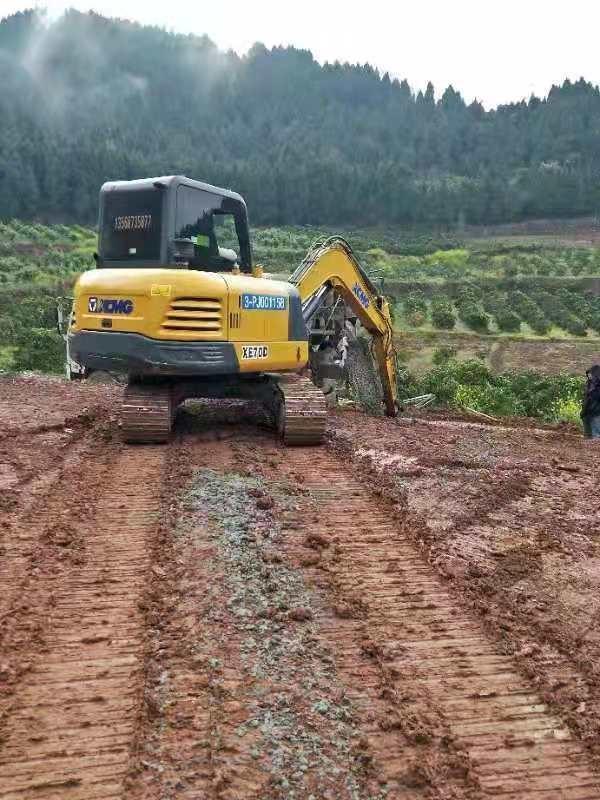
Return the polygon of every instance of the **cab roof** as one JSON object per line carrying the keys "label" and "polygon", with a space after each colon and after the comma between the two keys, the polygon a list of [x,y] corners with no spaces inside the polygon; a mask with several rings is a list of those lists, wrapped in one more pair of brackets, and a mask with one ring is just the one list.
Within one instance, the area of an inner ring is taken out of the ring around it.
{"label": "cab roof", "polygon": [[165,188],[181,185],[187,186],[232,199],[240,203],[246,208],[246,203],[241,195],[230,190],[218,187],[192,179],[182,175],[172,175],[124,181],[113,181],[105,182],[100,189],[102,193],[112,191],[118,189],[128,188],[132,190],[140,190],[160,187]]}

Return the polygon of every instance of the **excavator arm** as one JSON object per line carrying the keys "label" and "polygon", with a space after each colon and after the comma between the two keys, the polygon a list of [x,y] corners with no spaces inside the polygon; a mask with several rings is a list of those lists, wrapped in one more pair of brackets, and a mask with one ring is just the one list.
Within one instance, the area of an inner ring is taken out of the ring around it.
{"label": "excavator arm", "polygon": [[397,410],[396,396],[397,392],[397,383],[392,324],[388,302],[378,291],[356,258],[349,244],[342,237],[332,237],[316,243],[290,279],[300,293],[305,319],[309,319],[319,304],[324,293],[333,288],[373,337],[375,356],[379,370],[383,389],[385,410],[388,416],[396,416]]}

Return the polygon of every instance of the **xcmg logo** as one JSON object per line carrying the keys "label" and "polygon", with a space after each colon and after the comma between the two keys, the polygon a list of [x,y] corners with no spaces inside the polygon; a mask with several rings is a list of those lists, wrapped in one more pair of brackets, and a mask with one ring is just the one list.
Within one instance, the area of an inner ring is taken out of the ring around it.
{"label": "xcmg logo", "polygon": [[90,297],[88,301],[88,311],[91,313],[116,314],[123,314],[127,315],[132,313],[134,307],[132,299],[113,299],[94,297]]}
{"label": "xcmg logo", "polygon": [[353,292],[357,297],[364,308],[368,308],[370,304],[369,298],[362,288],[358,283],[355,283],[352,289]]}

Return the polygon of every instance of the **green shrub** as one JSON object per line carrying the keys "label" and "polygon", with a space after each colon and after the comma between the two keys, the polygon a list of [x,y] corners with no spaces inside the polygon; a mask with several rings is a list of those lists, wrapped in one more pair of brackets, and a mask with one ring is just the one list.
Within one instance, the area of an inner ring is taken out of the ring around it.
{"label": "green shrub", "polygon": [[509,387],[493,385],[489,382],[482,385],[459,385],[453,404],[460,408],[466,408],[492,415],[503,416],[516,416],[519,412],[519,403],[518,399]]}
{"label": "green shrub", "polygon": [[593,314],[592,304],[588,298],[580,292],[563,288],[558,291],[557,295],[562,305],[568,309],[572,314],[587,325],[589,325]]}
{"label": "green shrub", "polygon": [[472,283],[466,283],[460,287],[457,296],[456,305],[460,319],[470,328],[481,333],[489,333],[489,318],[482,305],[482,297],[483,293],[480,287]]}
{"label": "green shrub", "polygon": [[544,313],[536,303],[522,291],[514,291],[509,293],[508,298],[509,305],[514,311],[520,315],[521,319],[528,323],[534,331],[540,335],[544,335],[548,333],[550,325]]}
{"label": "green shrub", "polygon": [[20,343],[29,330],[36,328],[44,328],[53,329],[55,325],[55,304],[53,299],[32,289],[28,295],[21,296],[16,303],[9,297],[3,298],[0,307],[0,318],[2,322],[2,344],[12,345]]}
{"label": "green shrub", "polygon": [[434,297],[432,301],[431,310],[431,317],[434,328],[450,330],[455,327],[456,319],[452,305],[446,297]]}
{"label": "green shrub", "polygon": [[470,328],[480,333],[489,333],[489,318],[481,306],[469,301],[467,301],[460,304],[458,307],[460,319]]}
{"label": "green shrub", "polygon": [[571,334],[577,336],[585,336],[587,333],[587,325],[574,313],[570,310],[569,305],[573,306],[576,310],[576,313],[583,313],[584,317],[586,313],[585,307],[561,292],[553,293],[546,291],[540,289],[534,293],[534,298],[536,302],[543,311],[548,319]]}
{"label": "green shrub", "polygon": [[450,250],[438,250],[425,258],[427,264],[438,264],[449,267],[464,269],[467,265],[469,260],[470,254],[468,250],[459,248]]}
{"label": "green shrub", "polygon": [[494,379],[494,376],[485,364],[479,360],[472,359],[461,361],[457,360],[452,362],[453,373],[459,383],[470,385],[484,385]]}
{"label": "green shrub", "polygon": [[589,325],[593,330],[596,333],[600,335],[600,312],[592,311],[590,317],[589,321]]}
{"label": "green shrub", "polygon": [[405,380],[413,395],[432,393],[436,395],[436,403],[457,407],[466,407],[496,416],[524,416],[535,417],[548,421],[568,420],[575,421],[579,412],[584,383],[584,379],[567,375],[557,375],[551,376],[530,372],[495,375],[482,363],[476,360],[460,361],[450,358],[437,364],[423,376]]}
{"label": "green shrub", "polygon": [[432,361],[434,365],[442,365],[455,358],[457,354],[457,349],[449,346],[441,346],[443,347],[436,348],[432,356]]}
{"label": "green shrub", "polygon": [[504,332],[516,332],[520,331],[521,321],[518,315],[514,312],[508,309],[496,312],[495,317],[499,329]]}
{"label": "green shrub", "polygon": [[493,291],[485,294],[482,301],[485,311],[489,314],[494,316],[499,330],[506,332],[517,332],[520,330],[521,320],[518,314],[510,308],[506,294],[498,291]]}
{"label": "green shrub", "polygon": [[418,313],[422,313],[426,319],[427,311],[427,304],[425,296],[421,290],[415,290],[406,295],[403,301],[405,312],[408,315]]}
{"label": "green shrub", "polygon": [[574,397],[557,399],[551,410],[553,420],[559,422],[570,422],[581,426],[581,401]]}
{"label": "green shrub", "polygon": [[56,331],[44,328],[34,328],[29,330],[17,341],[13,357],[13,367],[16,371],[31,370],[55,373],[60,373],[64,371],[65,351],[64,341]]}
{"label": "green shrub", "polygon": [[574,336],[583,337],[587,335],[587,327],[585,323],[578,319],[573,316],[564,323],[564,327],[567,332]]}
{"label": "green shrub", "polygon": [[418,380],[416,387],[413,389],[415,396],[423,394],[434,393],[437,404],[449,405],[453,402],[460,384],[456,379],[450,366],[451,362],[448,364],[444,364],[435,366]]}
{"label": "green shrub", "polygon": [[464,282],[460,287],[457,293],[456,300],[457,305],[468,303],[478,304],[482,302],[484,293],[481,287],[472,282]]}
{"label": "green shrub", "polygon": [[514,392],[519,398],[523,416],[537,417],[550,421],[554,421],[556,404],[562,401],[572,401],[580,404],[583,391],[584,379],[568,375],[543,375],[531,372],[509,374],[511,385]]}

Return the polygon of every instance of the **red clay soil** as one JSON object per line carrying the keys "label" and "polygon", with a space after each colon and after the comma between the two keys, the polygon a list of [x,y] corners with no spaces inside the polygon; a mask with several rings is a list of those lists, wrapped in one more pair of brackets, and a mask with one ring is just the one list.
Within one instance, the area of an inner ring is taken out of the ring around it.
{"label": "red clay soil", "polygon": [[394,422],[349,411],[332,414],[329,447],[285,450],[270,431],[231,422],[231,409],[182,413],[172,443],[163,447],[122,447],[112,409],[117,389],[32,378],[0,381],[0,547],[0,798],[4,800],[216,798],[411,798],[600,799],[598,715],[598,508],[597,448],[567,433],[471,425],[451,419]]}
{"label": "red clay soil", "polygon": [[28,375],[16,377],[8,376],[0,376],[0,441],[15,435],[36,433],[54,429],[69,428],[93,419],[97,420],[102,409],[106,410],[113,399],[118,395],[119,388],[115,383],[75,382],[69,383],[60,377]]}
{"label": "red clay soil", "polygon": [[[145,631],[139,601],[147,582],[148,544],[157,528],[164,449],[124,450],[104,423],[83,419],[80,404],[85,392],[62,385],[59,390],[41,380],[39,397],[26,397],[23,406],[29,411],[39,405],[41,426],[25,418],[25,432],[5,437],[0,444],[4,458],[17,477],[2,513],[3,555],[0,565],[0,798],[67,797],[77,798],[121,797],[124,778],[130,766],[130,752],[140,708]],[[49,387],[52,410],[43,418],[43,399]],[[30,392],[34,382],[28,380],[21,388]],[[16,395],[2,409],[8,415]]]}
{"label": "red clay soil", "polygon": [[597,503],[600,475],[598,470],[599,444],[568,433],[467,425],[460,421],[430,422],[424,419],[410,423],[370,418],[349,411],[332,419],[336,446],[356,459],[387,497],[407,503],[406,529],[421,551],[502,642],[504,651],[516,657],[520,670],[538,685],[543,697],[584,742],[596,760],[600,754],[600,682],[598,617],[600,610],[600,510]]}

